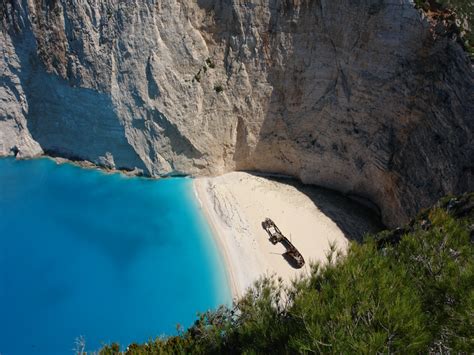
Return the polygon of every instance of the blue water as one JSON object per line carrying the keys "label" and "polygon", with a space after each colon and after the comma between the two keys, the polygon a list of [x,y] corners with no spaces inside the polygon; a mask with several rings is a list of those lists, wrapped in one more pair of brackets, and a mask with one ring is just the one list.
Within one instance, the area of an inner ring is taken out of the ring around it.
{"label": "blue water", "polygon": [[207,225],[193,196],[192,179],[180,178],[157,180],[138,178],[129,178],[119,174],[105,174],[99,171],[82,169],[69,164],[59,165],[48,159],[21,161],[0,158],[0,354],[73,354],[75,339],[83,335],[88,350],[97,350],[103,343],[118,342],[123,345],[133,342],[143,342],[162,334],[175,334],[178,322],[185,328],[195,320],[196,313],[215,308],[220,304],[229,304],[231,298],[223,265]]}

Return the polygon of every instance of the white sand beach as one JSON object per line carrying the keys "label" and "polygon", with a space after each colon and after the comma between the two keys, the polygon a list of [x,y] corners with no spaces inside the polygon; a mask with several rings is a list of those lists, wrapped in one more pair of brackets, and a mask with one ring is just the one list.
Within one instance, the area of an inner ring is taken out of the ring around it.
{"label": "white sand beach", "polygon": [[[364,218],[352,213],[359,205],[348,203],[341,197],[326,196],[322,189],[312,191],[310,187],[301,188],[297,184],[284,182],[284,180],[268,178],[242,172],[232,172],[216,178],[197,178],[194,182],[194,187],[204,213],[213,231],[219,248],[225,261],[234,299],[240,297],[257,279],[266,274],[275,274],[287,282],[303,273],[308,273],[310,261],[323,261],[331,243],[335,243],[338,248],[344,251],[347,247],[349,242],[340,226],[327,215],[336,216],[341,206],[335,207],[330,204],[342,204],[346,211],[342,216],[345,221],[364,226],[360,220]],[[282,233],[290,239],[306,260],[305,266],[298,270],[289,265],[282,255],[286,250],[281,244],[273,245],[268,239],[268,235],[261,224],[266,217],[271,218],[280,229]],[[366,229],[371,229],[371,224],[367,221]]]}

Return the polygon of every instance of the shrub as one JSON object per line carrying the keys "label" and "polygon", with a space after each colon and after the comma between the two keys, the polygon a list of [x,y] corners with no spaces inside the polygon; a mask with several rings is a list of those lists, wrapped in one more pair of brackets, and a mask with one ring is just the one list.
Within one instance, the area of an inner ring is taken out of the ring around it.
{"label": "shrub", "polygon": [[455,20],[446,19],[448,24],[455,29],[455,31],[461,43],[470,56],[472,61],[474,58],[474,35],[473,31],[474,19],[474,2],[471,0],[415,0],[415,6],[426,11],[431,11],[435,13],[441,13],[446,10],[452,10],[455,16]]}
{"label": "shrub", "polygon": [[231,308],[221,307],[216,311],[202,314],[187,331],[177,336],[157,340],[152,343],[134,346],[126,353],[133,354],[189,353],[310,353],[472,353],[474,349],[474,243],[474,192],[458,198],[445,198],[433,209],[421,213],[419,217],[404,228],[367,237],[363,244],[352,244],[346,256],[342,256],[332,249],[326,264],[313,264],[309,276],[298,280],[290,287],[284,287],[281,279],[267,278],[261,280],[240,300]]}
{"label": "shrub", "polygon": [[207,58],[206,61],[207,66],[209,66],[209,68],[214,69],[215,67],[215,63],[210,59],[212,58]]}

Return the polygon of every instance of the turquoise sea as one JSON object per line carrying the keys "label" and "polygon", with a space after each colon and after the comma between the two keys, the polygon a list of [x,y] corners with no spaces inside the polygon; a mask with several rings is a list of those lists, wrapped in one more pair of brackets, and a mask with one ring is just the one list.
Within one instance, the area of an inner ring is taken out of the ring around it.
{"label": "turquoise sea", "polygon": [[175,178],[156,180],[126,177],[120,174],[107,174],[97,170],[84,169],[68,164],[58,165],[50,159],[19,161],[12,159],[0,159],[0,354],[72,354],[75,347],[75,339],[84,338],[87,350],[97,350],[103,343],[118,342],[123,345],[133,342],[143,342],[162,334],[176,334],[176,324],[189,327],[196,318],[196,313],[215,308],[221,304],[230,304],[231,298],[224,266],[207,224],[194,197],[191,178]]}

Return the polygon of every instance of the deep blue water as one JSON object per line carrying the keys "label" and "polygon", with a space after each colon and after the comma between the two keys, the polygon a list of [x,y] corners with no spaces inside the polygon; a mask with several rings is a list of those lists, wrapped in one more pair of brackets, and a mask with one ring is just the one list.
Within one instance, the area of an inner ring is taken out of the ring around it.
{"label": "deep blue water", "polygon": [[84,336],[87,350],[97,350],[103,343],[118,342],[123,345],[133,342],[143,342],[162,334],[175,334],[177,322],[185,327],[192,324],[198,311],[205,311],[230,302],[230,294],[224,267],[207,225],[194,198],[191,179],[179,178],[156,180],[140,178],[129,178],[119,174],[106,174],[99,171],[82,169],[69,164],[59,165],[48,159],[17,161],[13,159],[0,159],[0,354],[71,354],[76,337]]}

